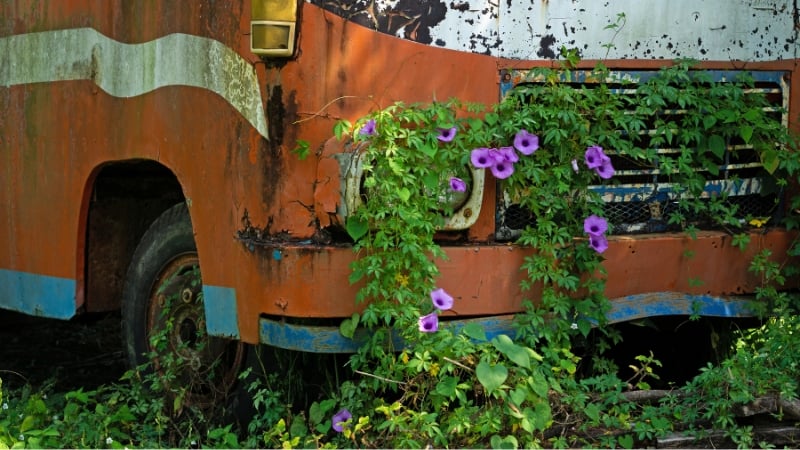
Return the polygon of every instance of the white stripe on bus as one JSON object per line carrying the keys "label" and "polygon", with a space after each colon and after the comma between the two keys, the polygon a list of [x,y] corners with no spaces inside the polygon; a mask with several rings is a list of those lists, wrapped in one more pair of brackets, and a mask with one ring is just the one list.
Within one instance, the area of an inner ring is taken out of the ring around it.
{"label": "white stripe on bus", "polygon": [[114,40],[90,28],[77,28],[16,35],[0,38],[0,86],[75,80],[92,80],[104,91],[115,97],[131,97],[141,95],[162,87],[180,85],[202,88],[218,94],[245,117],[262,136],[268,137],[266,118],[255,71],[252,65],[232,49],[217,41],[207,38],[184,34],[171,34],[145,43],[127,44]]}

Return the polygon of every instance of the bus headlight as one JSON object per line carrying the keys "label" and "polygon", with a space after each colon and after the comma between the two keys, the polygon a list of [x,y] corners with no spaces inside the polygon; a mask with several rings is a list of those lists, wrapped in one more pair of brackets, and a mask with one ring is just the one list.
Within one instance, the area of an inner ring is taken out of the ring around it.
{"label": "bus headlight", "polygon": [[[477,221],[481,208],[483,196],[485,170],[468,166],[468,174],[463,180],[466,184],[466,192],[450,192],[446,195],[439,198],[440,203],[452,209],[453,214],[445,218],[445,223],[440,230],[447,231],[467,229]],[[341,201],[337,213],[342,223],[346,223],[347,216],[353,214],[363,201],[364,190],[363,185],[364,176],[363,165],[363,153],[357,152],[349,152],[336,155],[340,169],[340,177]]]}

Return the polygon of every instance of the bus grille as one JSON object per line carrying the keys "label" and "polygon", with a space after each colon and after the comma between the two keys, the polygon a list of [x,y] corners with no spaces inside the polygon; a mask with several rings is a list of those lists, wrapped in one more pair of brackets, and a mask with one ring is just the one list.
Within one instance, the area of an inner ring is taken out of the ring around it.
{"label": "bus grille", "polygon": [[[609,232],[616,235],[676,231],[691,225],[698,229],[712,229],[717,227],[710,218],[682,210],[683,223],[670,223],[669,216],[678,209],[682,194],[680,187],[670,181],[670,174],[662,173],[657,162],[637,160],[615,153],[614,149],[605,149],[605,153],[611,157],[616,172],[611,183],[590,186],[603,200],[605,217],[611,225]],[[738,218],[743,225],[747,217],[774,218],[781,213],[781,192],[768,182],[758,155],[751,145],[734,140],[728,142],[718,174],[705,173],[706,185],[698,200],[704,202],[725,193],[724,201],[730,206],[736,205]],[[784,71],[749,72],[755,81],[754,87],[745,90],[745,94],[764,95],[770,104],[763,109],[772,117],[787,126],[788,87],[784,80]],[[514,201],[504,189],[502,182],[498,182],[496,220],[496,240],[516,239],[525,227],[536,223],[533,214]],[[536,83],[525,71],[504,71],[501,75],[501,94],[505,95],[508,91],[521,83]],[[656,71],[613,72],[616,79],[635,80],[640,83],[656,75]],[[588,72],[572,72],[572,79],[581,81],[568,83],[580,90],[594,87]],[[706,71],[714,82],[723,82],[736,79],[738,71]],[[681,151],[677,148],[654,148],[657,158],[676,158]],[[676,117],[687,113],[676,104],[659,112],[660,117],[672,115]],[[636,95],[637,90],[634,84],[621,86],[613,91],[620,95]],[[648,136],[655,134],[654,129],[640,132],[639,146],[647,146]]]}

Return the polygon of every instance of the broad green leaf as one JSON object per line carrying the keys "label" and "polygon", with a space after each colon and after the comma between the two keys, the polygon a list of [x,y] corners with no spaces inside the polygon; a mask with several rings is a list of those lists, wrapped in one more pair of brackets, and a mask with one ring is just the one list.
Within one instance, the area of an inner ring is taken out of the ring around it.
{"label": "broad green leaf", "polygon": [[752,122],[757,120],[761,114],[760,110],[756,108],[750,108],[744,115],[744,117],[747,121]]}
{"label": "broad green leaf", "polygon": [[496,349],[502,353],[512,361],[523,368],[530,369],[530,359],[528,354],[524,347],[522,347],[514,343],[507,335],[501,334],[491,341]]}
{"label": "broad green leaf", "polygon": [[504,365],[500,364],[493,366],[490,365],[484,361],[481,361],[476,368],[476,375],[479,381],[485,388],[488,394],[490,394],[497,389],[504,383],[508,376],[508,370]]}
{"label": "broad green leaf", "polygon": [[436,146],[432,145],[420,145],[420,150],[427,156],[431,158],[435,157],[436,154],[438,149]]}
{"label": "broad green leaf", "polygon": [[411,193],[409,189],[404,187],[399,189],[398,188],[397,194],[400,199],[404,202],[406,202],[409,200]]}
{"label": "broad green leaf", "polygon": [[716,124],[717,120],[715,116],[710,114],[708,114],[703,117],[703,124],[705,129],[707,130],[714,126]]}
{"label": "broad green leaf", "polygon": [[511,450],[515,450],[519,447],[517,439],[513,436],[509,435],[501,438],[499,435],[493,435],[490,439],[490,444],[493,449],[504,450],[506,449]]}
{"label": "broad green leaf", "polygon": [[634,440],[633,436],[629,434],[624,434],[626,435],[622,435],[617,438],[619,443],[622,448],[629,449],[634,448]]}
{"label": "broad green leaf", "polygon": [[462,331],[466,336],[474,340],[479,341],[486,341],[487,339],[483,326],[478,323],[471,322],[463,326]]}
{"label": "broad green leaf", "polygon": [[721,136],[717,135],[711,135],[708,140],[708,144],[709,148],[713,154],[719,158],[721,158],[724,156],[725,148],[725,141]]}
{"label": "broad green leaf", "polygon": [[777,169],[780,163],[779,157],[777,152],[773,150],[769,149],[761,151],[760,158],[763,166],[766,171],[771,174],[774,173]]}
{"label": "broad green leaf", "polygon": [[513,403],[517,406],[521,406],[526,399],[529,393],[527,389],[523,386],[522,386],[515,389],[510,392],[510,398]]}
{"label": "broad green leaf", "polygon": [[432,191],[436,191],[439,183],[439,175],[434,172],[430,172],[423,176],[423,183],[426,189]]}
{"label": "broad green leaf", "polygon": [[600,419],[600,410],[596,403],[591,403],[586,406],[583,410],[586,415],[592,422],[599,423]]}
{"label": "broad green leaf", "polygon": [[345,226],[346,230],[350,236],[354,241],[357,241],[367,233],[368,227],[367,222],[360,219],[354,216],[351,216],[347,218]]}
{"label": "broad green leaf", "polygon": [[440,381],[436,384],[435,392],[447,397],[452,398],[456,396],[458,382],[458,378],[453,376],[446,376]]}
{"label": "broad green leaf", "polygon": [[745,143],[749,144],[753,134],[753,129],[751,126],[747,125],[742,125],[740,128],[740,135],[745,142]]}
{"label": "broad green leaf", "polygon": [[549,391],[549,386],[545,377],[539,372],[535,371],[532,376],[528,378],[528,384],[538,396],[543,398],[547,398]]}
{"label": "broad green leaf", "polygon": [[552,414],[549,402],[545,401],[541,401],[534,407],[534,414],[533,418],[534,426],[536,430],[544,430],[548,428],[551,424],[552,420]]}
{"label": "broad green leaf", "polygon": [[345,319],[341,322],[339,329],[341,334],[345,337],[352,339],[357,328],[360,320],[360,316],[358,313],[354,313],[351,318]]}
{"label": "broad green leaf", "polygon": [[28,416],[25,416],[19,429],[21,433],[24,433],[30,430],[35,426],[36,422],[36,417],[31,415],[26,415]]}

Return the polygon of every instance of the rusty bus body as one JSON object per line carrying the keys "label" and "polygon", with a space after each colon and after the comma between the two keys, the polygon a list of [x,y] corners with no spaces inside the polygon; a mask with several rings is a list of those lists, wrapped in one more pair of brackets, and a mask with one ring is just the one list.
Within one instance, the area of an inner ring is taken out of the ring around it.
{"label": "rusty bus body", "polygon": [[[78,0],[49,1],[11,0],[0,5],[0,307],[64,320],[80,312],[119,309],[127,271],[140,238],[159,215],[176,203],[186,202],[202,275],[206,328],[215,336],[313,351],[345,351],[349,344],[330,328],[304,325],[303,319],[345,318],[362,307],[353,302],[358,286],[349,285],[351,246],[326,232],[339,225],[347,180],[337,155],[349,149],[331,136],[338,119],[353,120],[396,101],[423,102],[454,97],[487,105],[498,101],[510,74],[553,64],[561,46],[579,49],[585,69],[600,60],[615,71],[653,71],[677,58],[696,58],[708,71],[747,71],[770,73],[793,120],[800,111],[798,60],[798,5],[793,0],[556,2],[543,0],[496,2],[293,0],[166,1]],[[679,232],[654,232],[612,236],[604,262],[609,274],[606,294],[613,301],[612,322],[660,314],[700,314],[728,316],[747,314],[741,301],[760,281],[747,269],[752,254],[767,247],[781,260],[795,235],[777,227],[754,231],[750,253],[741,253],[724,231],[701,231],[695,240]],[[493,324],[522,310],[519,264],[530,249],[519,248],[500,235],[501,186],[487,174],[475,209],[480,211],[468,228],[458,231],[459,244],[445,247],[450,259],[441,263],[441,285],[459,301],[458,315]],[[291,153],[298,140],[308,141],[313,154],[303,161]]]}

